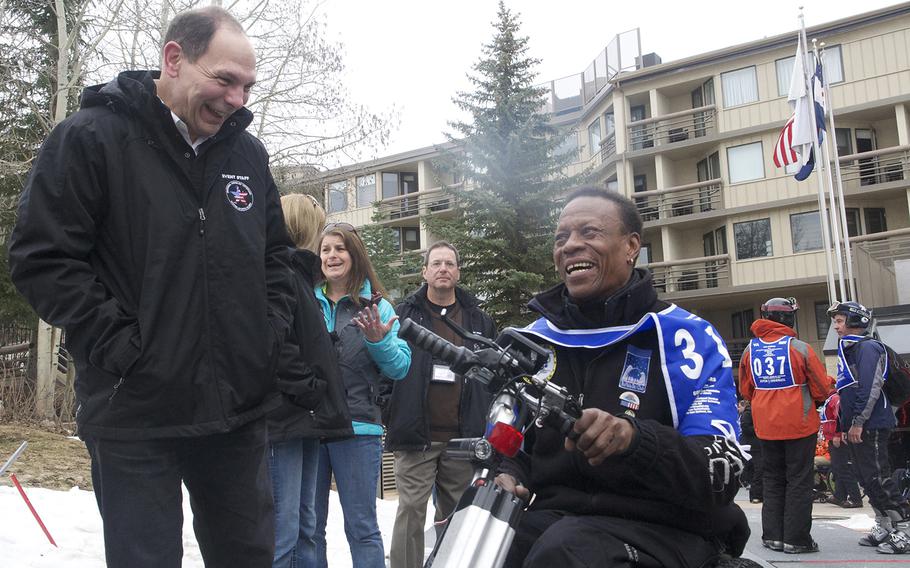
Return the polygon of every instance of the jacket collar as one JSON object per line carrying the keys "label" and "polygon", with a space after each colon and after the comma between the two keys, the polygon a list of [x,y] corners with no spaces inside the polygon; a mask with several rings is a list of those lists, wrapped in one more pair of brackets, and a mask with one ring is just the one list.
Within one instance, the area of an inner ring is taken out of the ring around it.
{"label": "jacket collar", "polygon": [[[428,286],[425,282],[420,288],[407,297],[402,302],[410,307],[417,308],[422,305],[426,305],[429,301],[427,295]],[[461,307],[468,309],[478,306],[480,302],[476,297],[465,289],[456,285],[455,290],[456,300]]]}
{"label": "jacket collar", "polygon": [[657,294],[653,287],[651,275],[646,269],[636,268],[632,273],[628,282],[611,296],[604,301],[586,305],[581,305],[569,297],[565,284],[561,283],[537,295],[529,302],[528,307],[541,315],[561,329],[593,329],[627,324],[636,322],[645,314],[652,310],[657,298]]}
{"label": "jacket collar", "polygon": [[774,341],[783,336],[797,337],[795,330],[781,323],[766,319],[758,319],[751,324],[750,328],[751,332],[758,338]]}

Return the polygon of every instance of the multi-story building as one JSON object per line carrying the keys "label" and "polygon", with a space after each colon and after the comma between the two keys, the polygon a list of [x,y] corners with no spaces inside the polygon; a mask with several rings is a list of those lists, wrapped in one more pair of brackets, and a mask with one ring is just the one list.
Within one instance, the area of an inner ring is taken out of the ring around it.
{"label": "multi-story building", "polygon": [[[644,219],[643,251],[638,263],[651,269],[662,296],[715,323],[737,361],[762,302],[772,296],[795,296],[801,306],[798,325],[801,336],[820,350],[828,328],[827,274],[817,195],[816,173],[803,183],[772,164],[772,148],[791,111],[786,100],[797,41],[797,31],[665,63],[653,54],[639,55],[638,30],[618,35],[584,72],[549,83],[548,109],[553,124],[570,133],[565,149],[579,151],[574,169],[592,169],[597,184],[634,198]],[[893,260],[910,257],[910,2],[807,28],[808,39],[823,43],[823,61],[836,121],[835,140],[842,170],[847,219],[859,300],[871,306],[897,304]],[[362,225],[372,222],[373,202],[380,201],[381,222],[397,230],[402,252],[424,250],[433,238],[420,223],[420,215],[445,214],[451,206],[439,187],[460,181],[437,176],[433,162],[440,148],[428,147],[326,172],[322,177],[330,218]]]}

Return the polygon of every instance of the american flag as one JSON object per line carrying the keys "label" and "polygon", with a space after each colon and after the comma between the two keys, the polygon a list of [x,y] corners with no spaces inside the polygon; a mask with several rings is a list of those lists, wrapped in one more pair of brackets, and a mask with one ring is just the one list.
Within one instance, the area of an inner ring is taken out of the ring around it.
{"label": "american flag", "polygon": [[793,135],[795,116],[794,114],[785,124],[774,147],[773,160],[775,166],[782,168],[798,162],[799,158],[793,148]]}

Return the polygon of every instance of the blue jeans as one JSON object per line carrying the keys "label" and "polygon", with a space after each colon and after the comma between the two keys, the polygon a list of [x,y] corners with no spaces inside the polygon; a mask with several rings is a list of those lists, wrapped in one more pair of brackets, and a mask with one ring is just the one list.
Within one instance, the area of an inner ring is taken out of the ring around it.
{"label": "blue jeans", "polygon": [[[312,534],[315,523],[314,501],[319,443],[319,439],[298,439],[270,444],[268,464],[272,484],[275,507],[275,551],[272,568],[292,568],[312,565],[314,552],[312,544],[305,550],[301,550],[301,545],[298,541],[299,535],[305,533]],[[300,563],[299,557],[308,558],[309,562]]]}
{"label": "blue jeans", "polygon": [[312,568],[327,568],[325,531],[328,513],[328,502],[331,478],[334,473],[339,499],[343,510],[345,532],[349,545],[353,566],[360,568],[385,568],[383,543],[376,516],[377,485],[381,464],[381,444],[379,436],[356,436],[347,440],[323,443],[320,447],[316,489],[316,507],[317,521],[313,537],[316,547],[316,558]]}

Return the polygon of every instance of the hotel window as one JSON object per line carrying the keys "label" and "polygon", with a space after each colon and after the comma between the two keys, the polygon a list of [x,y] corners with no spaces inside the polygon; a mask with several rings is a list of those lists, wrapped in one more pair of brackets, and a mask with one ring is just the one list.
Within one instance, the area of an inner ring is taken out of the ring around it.
{"label": "hotel window", "polygon": [[720,74],[721,78],[723,94],[724,107],[728,108],[746,104],[753,102],[758,101],[758,92],[756,71],[754,66]]}
{"label": "hotel window", "polygon": [[636,266],[643,266],[651,263],[651,250],[652,246],[649,242],[641,245],[639,254]]}
{"label": "hotel window", "polygon": [[838,155],[840,157],[852,154],[853,150],[851,131],[849,128],[835,128],[835,139]]}
{"label": "hotel window", "polygon": [[770,218],[759,219],[759,220],[736,223],[733,226],[737,260],[743,260],[752,258],[773,256],[771,233]]}
{"label": "hotel window", "polygon": [[357,207],[363,207],[370,206],[376,199],[376,179],[375,174],[371,174],[364,176],[360,176],[356,178],[356,195]]}
{"label": "hotel window", "polygon": [[795,56],[791,56],[786,58],[776,60],[775,64],[776,70],[778,89],[778,96],[788,96],[793,68],[795,60]]}
{"label": "hotel window", "polygon": [[403,227],[395,230],[399,239],[400,248],[401,252],[409,251],[420,250],[420,233],[419,228],[413,227]]}
{"label": "hotel window", "polygon": [[578,145],[578,137],[577,132],[573,130],[565,134],[564,138],[554,150],[554,154],[559,156],[564,155],[577,155]]}
{"label": "hotel window", "polygon": [[864,208],[865,228],[865,234],[872,234],[887,231],[887,226],[885,210],[884,208]]}
{"label": "hotel window", "polygon": [[814,304],[817,339],[822,340],[826,339],[831,322],[831,318],[827,315],[828,303],[824,302],[815,302]]}
{"label": "hotel window", "polygon": [[329,184],[328,189],[328,204],[329,206],[328,213],[332,213],[344,211],[347,209],[347,196],[346,192],[347,188],[347,181],[340,181]]}
{"label": "hotel window", "polygon": [[729,178],[730,184],[734,184],[764,178],[764,161],[761,142],[757,142],[744,145],[731,147],[727,149],[727,157],[729,172]]}
{"label": "hotel window", "polygon": [[861,234],[860,229],[859,212],[859,208],[846,208],[845,210],[849,237],[854,237]]}
{"label": "hotel window", "polygon": [[840,44],[835,46],[826,46],[821,54],[824,76],[829,85],[839,83],[844,81],[844,73],[842,57],[842,52]]}
{"label": "hotel window", "polygon": [[588,128],[589,154],[592,156],[600,151],[600,143],[602,139],[601,134],[601,128],[599,116],[595,121],[591,123]]}
{"label": "hotel window", "polygon": [[790,215],[791,236],[793,245],[793,252],[795,253],[815,250],[819,250],[823,248],[820,218],[818,210],[809,212]]}

